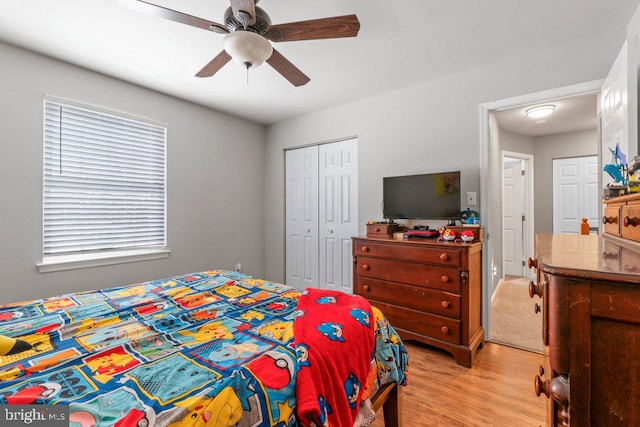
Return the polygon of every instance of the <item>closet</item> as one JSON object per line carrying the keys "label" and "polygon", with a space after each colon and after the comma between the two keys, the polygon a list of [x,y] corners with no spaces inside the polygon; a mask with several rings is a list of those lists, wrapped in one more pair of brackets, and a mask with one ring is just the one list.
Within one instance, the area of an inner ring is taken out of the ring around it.
{"label": "closet", "polygon": [[352,293],[352,273],[351,238],[358,234],[357,193],[357,138],[287,150],[285,154],[286,204],[286,283],[299,289],[310,287],[337,290]]}

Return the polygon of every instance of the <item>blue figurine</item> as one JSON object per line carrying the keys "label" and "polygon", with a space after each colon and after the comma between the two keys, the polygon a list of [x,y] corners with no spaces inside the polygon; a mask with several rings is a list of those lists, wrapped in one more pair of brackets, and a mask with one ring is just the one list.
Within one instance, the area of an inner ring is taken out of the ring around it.
{"label": "blue figurine", "polygon": [[616,144],[615,150],[609,149],[612,154],[612,162],[616,164],[606,164],[603,169],[607,172],[616,183],[620,183],[625,186],[628,184],[628,178],[626,175],[626,168],[627,164],[626,160],[626,156],[620,149],[618,144]]}

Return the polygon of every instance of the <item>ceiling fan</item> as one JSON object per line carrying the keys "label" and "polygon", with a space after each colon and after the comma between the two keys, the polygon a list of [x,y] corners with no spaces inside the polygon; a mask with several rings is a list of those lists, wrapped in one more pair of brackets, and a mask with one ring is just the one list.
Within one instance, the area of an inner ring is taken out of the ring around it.
{"label": "ceiling fan", "polygon": [[265,61],[295,86],[302,86],[310,81],[309,77],[297,68],[273,47],[270,42],[279,42],[350,37],[355,37],[358,33],[360,25],[356,14],[273,25],[269,17],[264,10],[256,6],[259,0],[230,0],[230,6],[225,12],[224,25],[163,7],[144,0],[117,0],[119,4],[127,8],[225,35],[224,49],[197,73],[196,77],[211,77],[232,59],[244,65],[247,69],[257,67]]}

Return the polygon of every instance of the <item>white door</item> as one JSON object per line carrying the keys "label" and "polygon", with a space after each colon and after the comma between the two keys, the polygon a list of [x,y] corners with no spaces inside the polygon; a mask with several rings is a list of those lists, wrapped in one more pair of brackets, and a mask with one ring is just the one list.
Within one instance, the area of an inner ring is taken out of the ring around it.
{"label": "white door", "polygon": [[351,249],[351,237],[358,233],[357,197],[357,139],[352,139],[335,143],[320,145],[319,150],[319,158],[320,162],[319,173],[319,241],[320,245],[319,258],[319,288],[339,290],[352,293],[352,271],[353,265]]}
{"label": "white door", "polygon": [[553,234],[576,234],[580,232],[581,219],[585,217],[589,220],[590,227],[594,229],[598,227],[598,216],[599,202],[598,179],[599,170],[597,156],[582,157],[553,160]]}
{"label": "white door", "polygon": [[316,287],[318,282],[318,146],[286,151],[286,283],[297,288]]}
{"label": "white door", "polygon": [[[602,161],[603,167],[607,164],[615,164],[611,151],[615,150],[617,145],[625,155],[629,156],[628,133],[627,96],[628,96],[627,77],[628,73],[627,64],[627,42],[625,42],[608,74],[602,88],[601,122],[602,142]],[[602,188],[614,181],[606,172],[602,172]]]}
{"label": "white door", "polygon": [[522,174],[522,160],[518,159],[509,159],[505,157],[503,171],[503,248],[504,270],[505,275],[523,276],[523,197]]}
{"label": "white door", "polygon": [[314,287],[352,292],[352,268],[351,237],[357,234],[357,138],[338,142],[286,151],[286,283],[299,289]]}

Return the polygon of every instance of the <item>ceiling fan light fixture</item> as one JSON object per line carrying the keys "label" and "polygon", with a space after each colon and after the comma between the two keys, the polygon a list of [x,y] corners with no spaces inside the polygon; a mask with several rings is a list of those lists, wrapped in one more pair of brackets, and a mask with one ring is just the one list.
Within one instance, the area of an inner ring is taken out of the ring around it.
{"label": "ceiling fan light fixture", "polygon": [[270,43],[265,37],[250,31],[237,30],[224,36],[223,48],[230,55],[233,60],[247,68],[255,68],[259,66],[273,54],[273,48]]}
{"label": "ceiling fan light fixture", "polygon": [[525,112],[528,117],[536,119],[540,118],[545,117],[553,113],[555,109],[555,105],[550,104],[548,105],[542,105],[530,108],[525,111]]}

